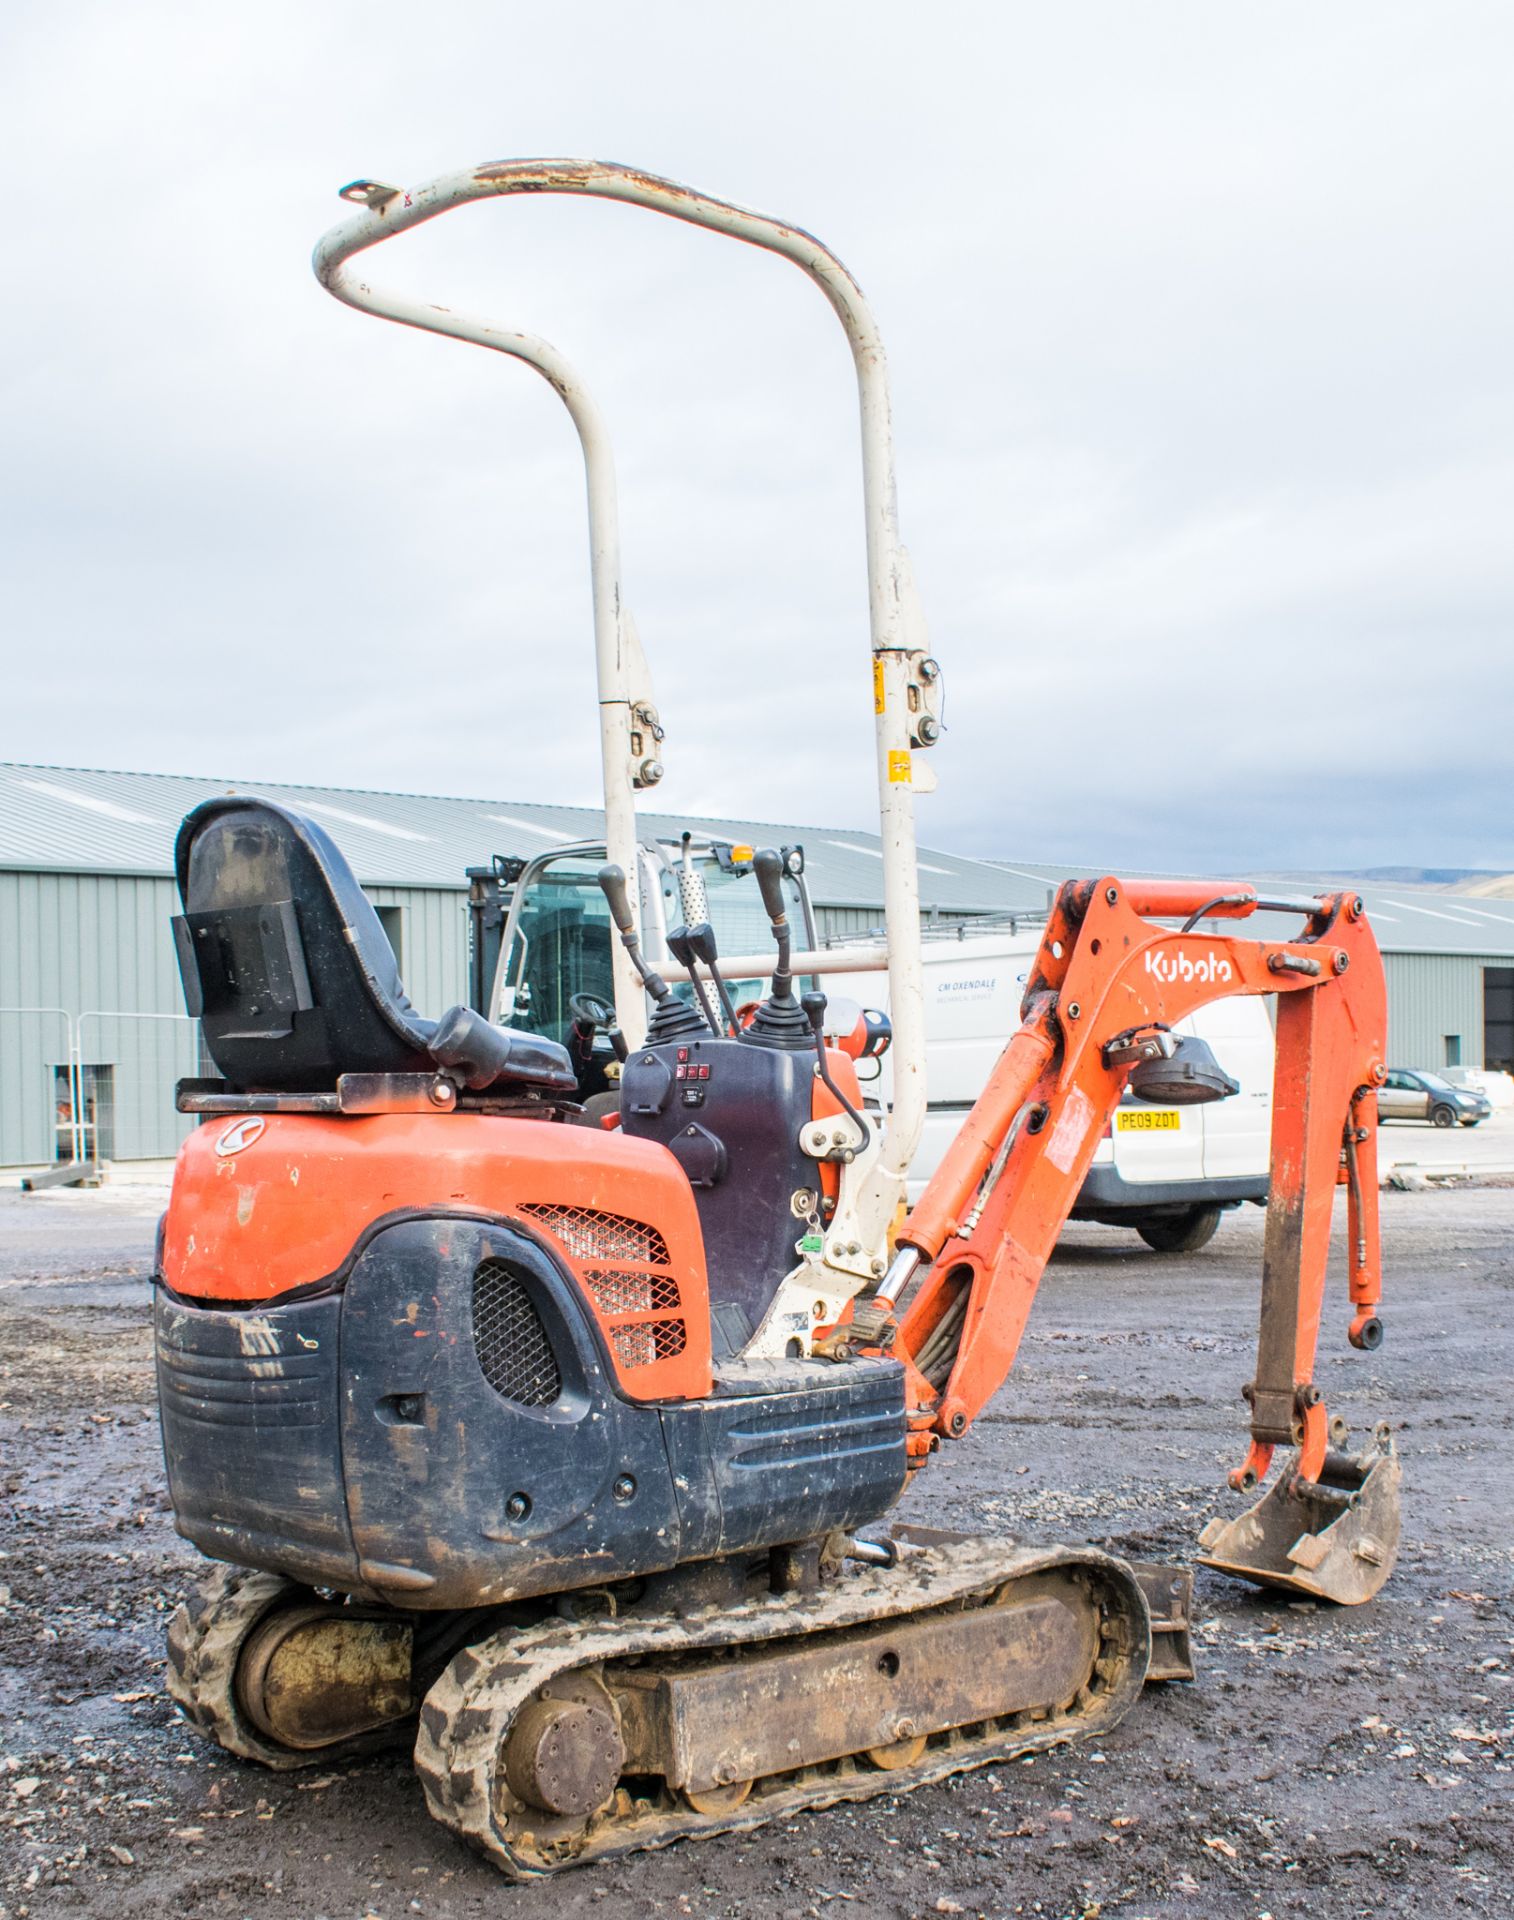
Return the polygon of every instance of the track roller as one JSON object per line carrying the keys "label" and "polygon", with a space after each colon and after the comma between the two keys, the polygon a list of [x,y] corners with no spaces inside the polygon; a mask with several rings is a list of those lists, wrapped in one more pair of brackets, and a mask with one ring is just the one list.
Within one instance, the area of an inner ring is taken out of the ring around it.
{"label": "track roller", "polygon": [[928,1743],[925,1735],[904,1735],[892,1743],[865,1749],[865,1757],[879,1770],[891,1772],[910,1768],[923,1756]]}

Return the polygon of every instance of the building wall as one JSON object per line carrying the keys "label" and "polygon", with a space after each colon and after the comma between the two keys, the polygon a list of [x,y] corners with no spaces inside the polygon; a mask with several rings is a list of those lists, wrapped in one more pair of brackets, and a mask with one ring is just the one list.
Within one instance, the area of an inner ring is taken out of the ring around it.
{"label": "building wall", "polygon": [[[102,1151],[119,1160],[172,1156],[192,1124],[172,1107],[175,1081],[200,1073],[197,1025],[186,1016],[169,925],[178,905],[175,885],[167,878],[0,872],[0,1166],[51,1162],[57,1143],[55,1069],[68,1064],[71,1041],[77,1035],[85,1068],[109,1068],[108,1081],[98,1081]],[[457,889],[373,888],[369,897],[400,912],[404,979],[420,1011],[433,1016],[466,997],[466,894]]]}
{"label": "building wall", "polygon": [[[871,908],[859,908],[815,905],[814,910],[818,936],[822,945],[881,934],[884,921],[882,904]],[[921,925],[926,928],[943,924],[950,926],[965,924],[970,927],[974,920],[990,920],[1000,924],[1007,916],[995,914],[978,915],[962,913],[938,916],[926,911],[921,914]],[[1026,924],[1038,924],[1037,920],[1027,915]]]}
{"label": "building wall", "polygon": [[1389,1066],[1436,1069],[1447,1066],[1446,1036],[1461,1036],[1461,1065],[1478,1067],[1484,1064],[1483,968],[1510,966],[1508,955],[1450,955],[1392,953],[1384,954],[1389,1000]]}
{"label": "building wall", "polygon": [[68,1061],[71,1038],[77,1034],[86,1066],[110,1066],[109,1095],[102,1095],[101,1124],[111,1134],[107,1149],[118,1159],[172,1154],[188,1126],[172,1109],[172,1083],[197,1071],[197,1030],[184,1011],[168,925],[177,904],[173,883],[164,878],[2,872],[0,876],[0,1009],[0,1109],[0,1165],[51,1161],[56,1141],[54,1068]]}
{"label": "building wall", "polygon": [[[117,1160],[171,1155],[189,1127],[171,1106],[174,1081],[199,1071],[196,1028],[185,1015],[168,924],[179,903],[168,878],[0,872],[0,1166],[51,1161],[56,1143],[55,1067],[67,1064],[71,1037],[78,1033],[85,1065],[110,1068],[109,1151]],[[1510,965],[1509,956],[1386,954],[1391,1065],[1445,1066],[1445,1036],[1460,1034],[1463,1065],[1483,1063],[1483,968]],[[466,998],[467,917],[465,892],[457,888],[375,887],[368,890],[374,904],[399,910],[402,970],[408,992],[420,1011],[433,1015]],[[820,907],[816,915],[822,940],[855,937],[881,925],[881,909]]]}
{"label": "building wall", "polygon": [[817,932],[821,944],[836,943],[871,932],[876,933],[882,924],[882,909],[860,909],[825,906],[814,907]]}
{"label": "building wall", "polygon": [[465,890],[448,888],[403,888],[371,886],[363,890],[376,907],[400,909],[400,966],[407,995],[422,1013],[432,1018],[467,998],[467,896]]}

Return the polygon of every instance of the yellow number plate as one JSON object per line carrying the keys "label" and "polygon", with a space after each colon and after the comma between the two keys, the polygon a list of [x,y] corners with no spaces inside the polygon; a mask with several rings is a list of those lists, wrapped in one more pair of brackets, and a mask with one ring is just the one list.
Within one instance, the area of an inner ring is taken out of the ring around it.
{"label": "yellow number plate", "polygon": [[1118,1110],[1115,1119],[1116,1130],[1134,1132],[1174,1131],[1180,1130],[1181,1120],[1179,1111],[1175,1109],[1133,1108]]}

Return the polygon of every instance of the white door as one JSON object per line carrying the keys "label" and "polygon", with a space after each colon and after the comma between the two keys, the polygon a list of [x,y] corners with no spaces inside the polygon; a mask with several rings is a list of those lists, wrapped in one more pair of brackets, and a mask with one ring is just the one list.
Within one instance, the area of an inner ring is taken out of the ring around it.
{"label": "white door", "polygon": [[[1021,1000],[1040,936],[1028,933],[986,936],[962,941],[926,941],[924,953],[924,1006],[927,1049],[927,1117],[907,1182],[911,1203],[917,1199],[977,1099],[1007,1041],[1019,1027]],[[887,974],[832,975],[825,983],[831,993],[850,997],[862,1005],[888,1011]],[[864,1093],[887,1107],[892,1097],[892,1061],[884,1055],[878,1080],[870,1082],[862,1062]]]}
{"label": "white door", "polygon": [[1240,1083],[1240,1093],[1197,1110],[1202,1117],[1204,1176],[1215,1180],[1266,1173],[1270,1162],[1271,1105],[1275,1043],[1269,999],[1236,995],[1204,1006],[1194,1017],[1194,1029],[1208,1042],[1221,1066]]}

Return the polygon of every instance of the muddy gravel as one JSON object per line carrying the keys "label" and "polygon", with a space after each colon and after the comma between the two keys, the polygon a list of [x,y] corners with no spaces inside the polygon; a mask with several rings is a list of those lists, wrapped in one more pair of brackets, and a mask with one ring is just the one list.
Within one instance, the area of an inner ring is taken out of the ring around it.
{"label": "muddy gravel", "polygon": [[[158,1198],[148,1189],[0,1196],[0,1920],[59,1914],[361,1920],[362,1916],[712,1915],[1061,1916],[1507,1915],[1514,1911],[1514,1531],[1510,1490],[1514,1324],[1514,1192],[1486,1189],[1384,1195],[1389,1342],[1370,1357],[1345,1347],[1343,1286],[1333,1286],[1318,1380],[1357,1432],[1389,1417],[1405,1462],[1405,1545],[1397,1572],[1377,1601],[1352,1613],[1256,1593],[1200,1569],[1197,1683],[1152,1689],[1103,1745],[998,1767],[934,1788],[518,1888],[507,1884],[430,1822],[403,1753],[313,1776],[271,1776],[214,1752],[180,1722],[161,1693],[164,1623],[201,1563],[171,1531],[153,1411],[146,1295]],[[1251,1371],[1262,1219],[1247,1208],[1199,1255],[1163,1258],[1113,1229],[1071,1229],[1046,1279],[1016,1373],[968,1438],[935,1462],[904,1505],[905,1516],[1036,1540],[1092,1540],[1138,1557],[1186,1557],[1205,1518],[1238,1507],[1221,1482],[1244,1448],[1239,1386]]]}

